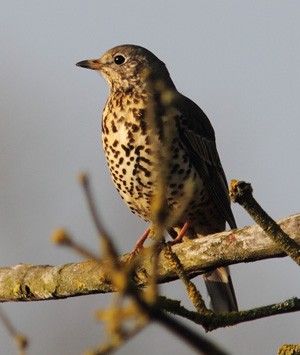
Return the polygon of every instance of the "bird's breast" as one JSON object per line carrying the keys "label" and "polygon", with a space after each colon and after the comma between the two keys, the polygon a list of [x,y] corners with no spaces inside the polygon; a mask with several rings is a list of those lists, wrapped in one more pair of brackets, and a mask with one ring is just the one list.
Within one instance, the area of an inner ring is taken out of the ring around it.
{"label": "bird's breast", "polygon": [[149,130],[146,129],[145,114],[145,110],[142,105],[138,105],[132,101],[132,106],[129,101],[122,107],[108,102],[103,112],[102,131],[102,142],[107,162],[114,184],[121,196],[132,211],[148,221],[149,217],[149,210],[154,187],[154,183],[155,165],[153,161],[153,149],[151,149],[152,143]]}
{"label": "bird's breast", "polygon": [[[204,187],[204,183],[192,163],[188,153],[180,141],[176,124],[176,118],[170,114],[159,118],[164,130],[160,135],[159,130],[154,125],[157,120],[152,118],[146,110],[145,106],[127,103],[121,107],[109,100],[103,112],[102,133],[102,142],[108,166],[115,186],[129,208],[145,220],[153,221],[152,204],[157,196],[164,202],[170,215],[174,216],[174,220],[169,224],[174,225],[178,222],[183,222],[188,219],[195,220],[202,214],[203,206],[208,206],[209,198]],[[205,221],[205,216],[201,215],[202,220]]]}

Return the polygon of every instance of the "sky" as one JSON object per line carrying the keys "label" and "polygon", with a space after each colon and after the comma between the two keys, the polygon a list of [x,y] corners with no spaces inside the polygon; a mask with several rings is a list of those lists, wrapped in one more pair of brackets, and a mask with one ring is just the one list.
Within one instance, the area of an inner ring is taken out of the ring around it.
{"label": "sky", "polygon": [[[115,238],[120,253],[129,252],[147,225],[128,210],[115,190],[109,175],[100,141],[101,113],[108,94],[107,84],[97,73],[76,67],[75,62],[98,57],[116,45],[128,43],[145,46],[165,62],[179,91],[193,100],[205,111],[215,128],[218,149],[228,180],[239,179],[251,182],[256,199],[274,219],[280,219],[299,212],[299,183],[300,41],[300,1],[220,1],[202,0],[178,1],[83,1],[75,0],[43,2],[35,0],[21,1],[13,0],[2,4],[0,16],[0,39],[1,43],[0,74],[0,256],[2,266],[11,266],[21,263],[58,265],[82,260],[69,250],[53,246],[50,241],[51,234],[56,227],[66,227],[78,241],[93,250],[98,251],[97,235],[86,206],[84,196],[76,178],[82,170],[89,173],[101,215],[108,229]],[[18,329],[30,338],[29,354],[79,354],[105,340],[104,328],[94,318],[95,311],[110,304],[112,295],[94,295],[59,301],[3,304],[3,309]],[[300,296],[299,270],[292,261],[285,258],[233,266],[231,270],[239,305],[242,310]],[[213,332],[206,336],[233,355],[274,354],[283,343],[299,343],[299,314],[290,314],[243,324]],[[153,324],[123,347],[117,354],[154,354],[194,354],[193,350],[159,325]],[[0,354],[15,354],[16,350],[4,327],[0,323]],[[162,293],[174,298],[187,300],[185,293],[179,281],[161,287]],[[233,210],[239,227],[254,224],[239,205],[234,205]],[[189,324],[203,335],[203,329]],[[203,288],[199,277],[195,282]]]}

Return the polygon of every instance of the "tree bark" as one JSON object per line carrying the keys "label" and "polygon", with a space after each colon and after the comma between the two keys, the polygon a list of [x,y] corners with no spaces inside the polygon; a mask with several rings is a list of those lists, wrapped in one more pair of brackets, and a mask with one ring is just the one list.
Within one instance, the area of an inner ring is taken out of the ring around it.
{"label": "tree bark", "polygon": [[[11,267],[0,267],[0,302],[19,301],[32,301],[58,299],[96,293],[105,293],[115,291],[110,283],[105,260],[101,261],[92,260],[83,262],[73,263],[58,266],[40,265],[36,266],[32,265],[21,264]],[[205,272],[213,268],[240,263],[286,256],[257,225],[228,231],[204,237],[202,236],[197,239],[189,240],[173,246],[172,250],[177,254],[187,274],[192,277]],[[141,286],[147,284],[149,272],[153,270],[149,253],[150,248],[146,248],[139,259],[134,278],[137,284]],[[300,245],[300,213],[284,219],[278,222],[282,229]],[[157,274],[159,283],[168,282],[178,278],[176,271],[169,267],[168,261],[161,256]],[[126,263],[129,253],[119,257],[122,263]]]}

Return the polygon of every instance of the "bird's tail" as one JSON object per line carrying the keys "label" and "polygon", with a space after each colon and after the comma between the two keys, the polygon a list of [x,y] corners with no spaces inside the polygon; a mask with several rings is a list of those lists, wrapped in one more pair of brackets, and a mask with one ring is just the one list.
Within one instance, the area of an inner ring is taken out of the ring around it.
{"label": "bird's tail", "polygon": [[203,275],[204,280],[211,300],[211,304],[212,310],[216,313],[221,313],[233,311],[238,311],[238,307],[235,294],[228,267],[222,267],[214,270]]}

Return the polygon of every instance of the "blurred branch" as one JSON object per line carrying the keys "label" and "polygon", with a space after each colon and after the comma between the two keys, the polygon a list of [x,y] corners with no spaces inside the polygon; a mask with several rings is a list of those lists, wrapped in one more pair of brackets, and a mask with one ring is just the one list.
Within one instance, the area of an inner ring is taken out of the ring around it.
{"label": "blurred branch", "polygon": [[[142,293],[139,287],[132,279],[135,268],[140,262],[135,260],[124,265],[118,258],[118,253],[116,248],[113,243],[112,238],[105,229],[99,214],[97,212],[96,205],[91,190],[88,175],[82,174],[80,180],[85,193],[90,211],[102,244],[103,253],[106,258],[106,274],[109,274],[109,279],[112,285],[118,290],[112,307],[98,312],[98,318],[105,322],[109,335],[109,340],[99,348],[89,353],[96,354],[106,354],[115,350],[122,345],[152,320],[158,322],[185,341],[197,351],[209,355],[227,355],[224,351],[211,342],[190,329],[173,317],[169,315],[157,305],[157,294],[150,286]],[[156,291],[156,277],[149,277],[151,287],[153,285]],[[128,321],[132,320],[134,324],[133,330],[128,331]],[[156,246],[153,251],[156,256],[156,261],[158,261],[159,252]],[[155,262],[152,271],[156,274],[157,263]],[[129,296],[130,301],[124,304],[125,296]],[[163,230],[161,227],[161,238],[163,234]]]}
{"label": "blurred branch", "polygon": [[4,326],[5,327],[17,346],[19,355],[24,355],[26,354],[26,350],[28,346],[28,340],[25,335],[22,334],[17,331],[10,320],[5,314],[1,308],[0,311],[0,321]]}
{"label": "blurred branch", "polygon": [[[38,266],[22,264],[11,267],[0,267],[0,302],[17,301],[27,301],[46,300],[84,295],[88,294],[113,292],[114,290],[107,274],[107,261],[92,260],[83,262],[55,266],[43,265]],[[172,247],[172,249],[177,255],[187,275],[191,277],[205,272],[216,267],[271,258],[287,256],[257,225],[240,229],[222,232],[217,234],[186,241]],[[298,243],[300,243],[300,214],[289,217],[278,222],[282,229]],[[141,255],[140,261],[135,271],[135,282],[140,286],[147,285],[148,277],[152,269],[151,258]],[[164,283],[178,278],[176,271],[171,267],[167,259],[161,255],[157,271],[158,283]],[[130,254],[126,254],[119,257],[120,264],[125,264]],[[146,255],[152,248],[146,248],[140,253]]]}
{"label": "blurred branch", "polygon": [[285,344],[281,346],[278,351],[278,355],[299,355],[300,353],[300,344],[291,344],[293,345],[287,344]]}

